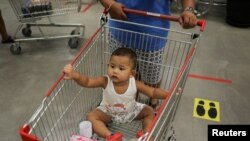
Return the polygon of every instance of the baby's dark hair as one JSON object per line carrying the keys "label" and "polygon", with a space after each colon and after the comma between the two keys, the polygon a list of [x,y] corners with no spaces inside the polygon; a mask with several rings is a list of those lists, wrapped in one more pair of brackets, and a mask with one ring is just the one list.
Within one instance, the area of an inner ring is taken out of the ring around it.
{"label": "baby's dark hair", "polygon": [[121,47],[117,49],[111,54],[111,58],[113,56],[128,56],[131,60],[133,63],[133,69],[135,69],[136,68],[137,56],[136,54],[132,49],[124,47]]}

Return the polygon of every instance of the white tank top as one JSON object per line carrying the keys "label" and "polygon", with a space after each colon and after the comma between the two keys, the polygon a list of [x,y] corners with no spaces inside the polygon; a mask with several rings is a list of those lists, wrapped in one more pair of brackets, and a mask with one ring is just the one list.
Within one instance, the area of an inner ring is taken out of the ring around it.
{"label": "white tank top", "polygon": [[136,101],[135,100],[137,90],[136,85],[135,79],[134,77],[130,77],[129,81],[129,85],[126,91],[122,94],[117,94],[114,88],[112,80],[107,76],[106,77],[108,78],[108,82],[106,87],[107,88],[103,89],[103,98],[101,104],[101,105],[105,106],[108,110],[110,112],[113,114],[124,114],[128,113],[132,110],[135,105]]}

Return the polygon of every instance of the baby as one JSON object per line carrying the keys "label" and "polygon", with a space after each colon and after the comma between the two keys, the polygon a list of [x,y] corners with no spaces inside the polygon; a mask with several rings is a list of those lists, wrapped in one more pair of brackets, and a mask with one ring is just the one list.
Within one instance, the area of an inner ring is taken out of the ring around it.
{"label": "baby", "polygon": [[113,140],[117,141],[121,140],[122,134],[118,132],[112,133],[106,126],[110,121],[122,123],[130,122],[133,120],[143,120],[143,128],[146,132],[154,117],[154,110],[150,106],[140,103],[135,100],[137,91],[141,92],[143,94],[152,98],[161,99],[165,99],[168,93],[168,92],[163,90],[163,89],[151,87],[135,79],[136,67],[136,54],[132,49],[122,47],[115,50],[111,55],[108,65],[108,74],[104,76],[93,77],[89,77],[85,75],[77,73],[70,64],[66,65],[64,69],[65,75],[64,79],[72,79],[81,86],[90,88],[103,87],[103,98],[101,104],[97,108],[93,110],[88,113],[87,118],[92,124],[94,132],[100,136],[106,138],[106,141],[110,141]]}

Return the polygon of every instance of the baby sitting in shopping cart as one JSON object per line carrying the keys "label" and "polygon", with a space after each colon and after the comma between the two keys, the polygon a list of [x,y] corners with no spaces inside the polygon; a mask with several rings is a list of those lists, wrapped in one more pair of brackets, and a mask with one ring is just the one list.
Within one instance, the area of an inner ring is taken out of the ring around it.
{"label": "baby sitting in shopping cart", "polygon": [[[92,88],[99,87],[103,87],[103,98],[101,104],[95,109],[88,113],[87,119],[92,123],[93,131],[100,136],[106,138],[107,141],[112,140],[120,141],[123,135],[119,132],[112,133],[106,126],[110,121],[122,123],[130,122],[133,120],[143,120],[143,130],[147,131],[155,115],[153,108],[145,104],[140,103],[136,101],[136,94],[138,91],[152,98],[165,99],[169,92],[159,88],[154,88],[147,85],[135,79],[136,69],[136,62],[137,57],[135,52],[128,48],[121,47],[115,50],[111,55],[108,65],[108,74],[104,76],[92,77],[87,76],[74,71],[73,67],[69,64],[64,67],[65,79],[72,79],[80,85],[84,87]],[[143,131],[137,131],[142,134],[143,136]]]}

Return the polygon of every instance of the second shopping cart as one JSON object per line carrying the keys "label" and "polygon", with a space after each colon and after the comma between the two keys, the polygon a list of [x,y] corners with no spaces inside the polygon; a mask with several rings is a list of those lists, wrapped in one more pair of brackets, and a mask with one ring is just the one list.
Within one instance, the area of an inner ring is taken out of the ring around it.
{"label": "second shopping cart", "polygon": [[[20,24],[19,24],[14,35],[15,39],[15,43],[10,46],[10,50],[12,54],[21,54],[21,48],[20,43],[23,42],[30,41],[49,40],[54,39],[69,38],[68,42],[69,48],[75,48],[79,46],[80,38],[82,38],[84,34],[85,30],[85,26],[81,24],[77,23],[57,23],[53,22],[51,18],[55,16],[67,15],[79,12],[81,8],[81,0],[71,0],[69,1],[65,0],[9,0],[15,14]],[[56,34],[59,30],[54,30],[58,28],[59,29],[66,28],[64,29],[70,28],[74,28],[71,32],[67,34],[58,33],[58,35],[52,35],[45,33],[49,31],[51,32],[55,31]],[[41,34],[38,36],[32,36],[32,27],[37,27],[38,31]],[[16,37],[20,31],[25,38],[20,38]],[[50,30],[44,31],[45,27],[46,29],[50,28]]]}

